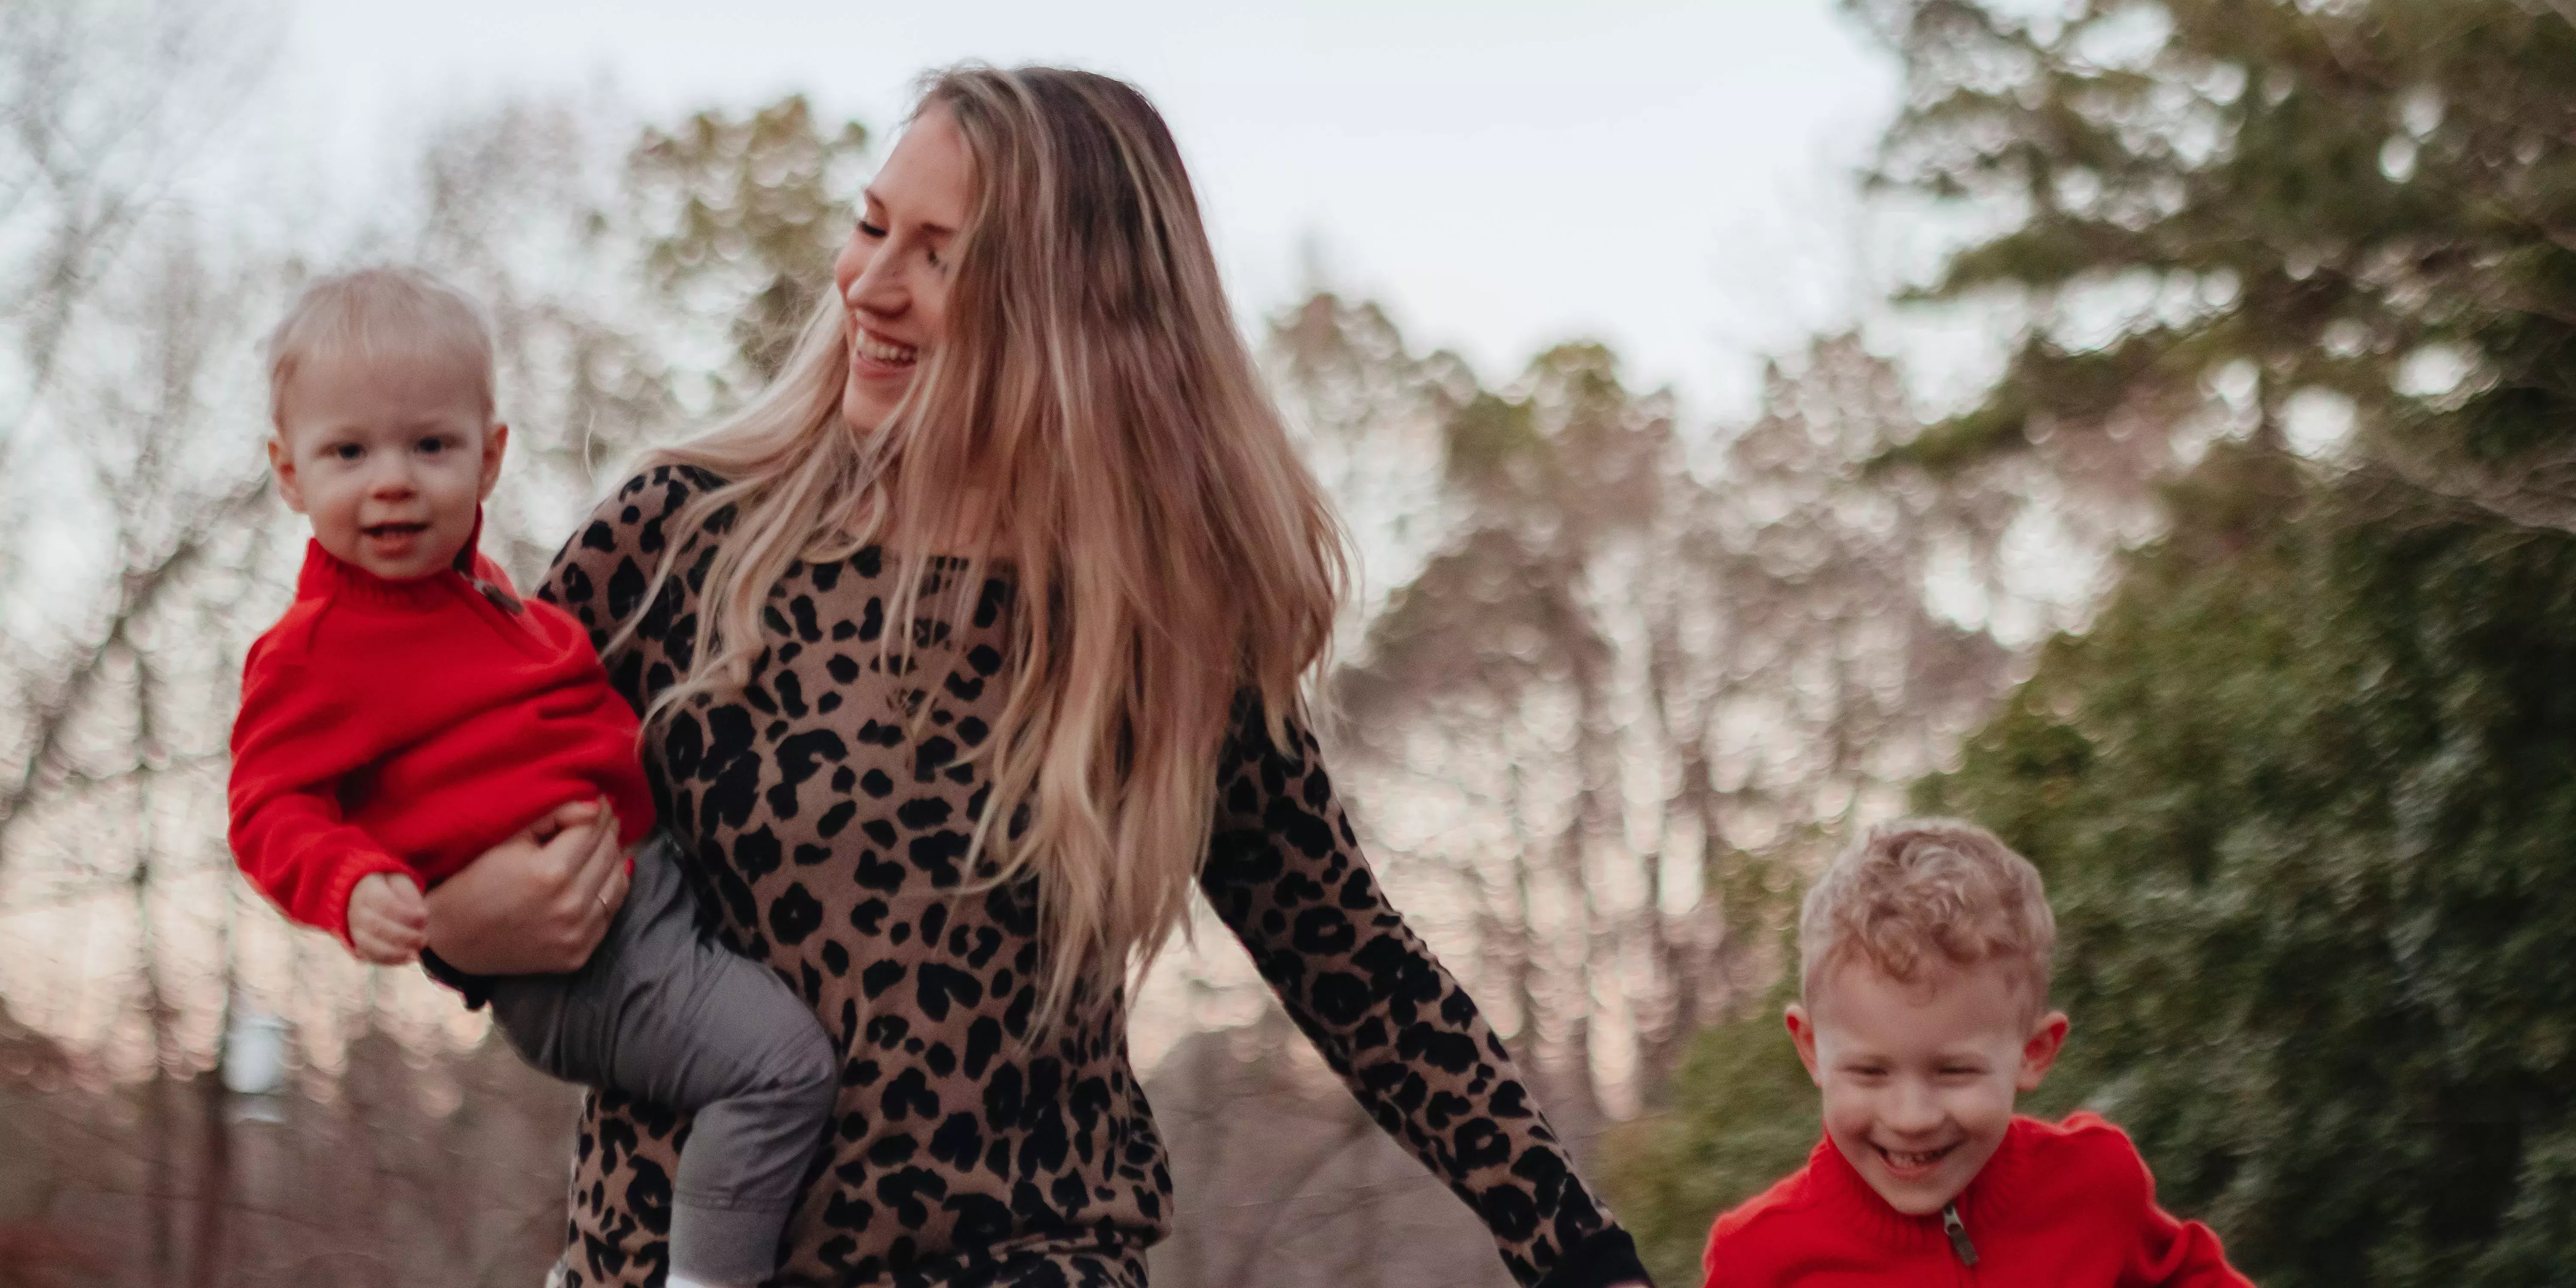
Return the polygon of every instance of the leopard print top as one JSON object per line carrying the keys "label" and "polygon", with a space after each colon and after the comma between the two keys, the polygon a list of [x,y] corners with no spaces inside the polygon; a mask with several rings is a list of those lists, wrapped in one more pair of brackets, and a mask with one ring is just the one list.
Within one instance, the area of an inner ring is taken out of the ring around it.
{"label": "leopard print top", "polygon": [[[1172,1197],[1164,1150],[1126,1051],[1124,997],[1110,996],[1104,1016],[1024,1051],[1041,957],[1029,882],[960,897],[969,822],[981,804],[988,761],[960,757],[985,739],[1002,703],[1009,587],[986,580],[964,620],[941,620],[933,584],[907,630],[912,652],[886,667],[880,645],[894,563],[872,547],[845,561],[790,567],[763,613],[770,643],[736,700],[693,699],[656,734],[649,759],[662,819],[689,844],[688,877],[723,943],[777,970],[813,1007],[845,1061],[833,1138],[788,1229],[779,1283],[798,1285],[1143,1285],[1146,1247],[1168,1229]],[[1632,1245],[1578,1178],[1475,1005],[1380,895],[1305,730],[1282,752],[1249,702],[1221,759],[1217,819],[1200,886],[1304,1030],[1371,1113],[1482,1216],[1516,1280],[1557,1285],[1638,1279]],[[616,687],[639,709],[690,667],[698,588],[729,514],[682,535],[663,525],[711,475],[663,466],[626,482],[558,556],[539,593],[575,615],[601,644],[639,605],[667,541],[678,540],[678,569],[607,664]],[[688,1130],[682,1114],[602,1091],[584,1104],[561,1281],[569,1286],[661,1284],[673,1164]],[[957,561],[932,561],[930,581],[962,575]],[[929,703],[917,736],[909,715]]]}

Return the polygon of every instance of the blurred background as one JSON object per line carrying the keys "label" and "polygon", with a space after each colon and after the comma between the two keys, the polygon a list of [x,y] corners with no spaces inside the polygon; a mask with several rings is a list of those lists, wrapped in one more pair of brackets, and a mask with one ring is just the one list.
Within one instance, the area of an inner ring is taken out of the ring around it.
{"label": "blurred background", "polygon": [[[1335,763],[1388,887],[1498,1022],[1665,1284],[1690,1284],[1709,1218],[1800,1162],[1816,1135],[1815,1100],[1777,1023],[1790,918],[1804,881],[1853,829],[1910,808],[1984,820],[2042,865],[2062,924],[2057,997],[2076,1022],[2068,1058],[2031,1108],[2097,1108],[2136,1136],[2172,1209],[2209,1221],[2265,1285],[2555,1284],[2576,1277],[2576,240],[2576,3],[2561,0],[1411,0],[1407,3],[829,5],[0,0],[0,1285],[534,1285],[558,1244],[574,1092],[529,1073],[418,972],[372,970],[278,919],[234,874],[223,841],[224,748],[243,649],[285,604],[303,530],[269,494],[259,337],[308,275],[375,258],[425,262],[490,304],[515,446],[486,549],[530,578],[635,451],[699,427],[760,383],[819,286],[920,70],[963,58],[1068,62],[1135,79],[1168,113],[1201,186],[1243,324],[1365,561],[1330,686]],[[1473,1218],[1372,1127],[1286,1024],[1223,929],[1208,919],[1140,988],[1134,1039],[1181,1187],[1158,1286],[1507,1284]]]}

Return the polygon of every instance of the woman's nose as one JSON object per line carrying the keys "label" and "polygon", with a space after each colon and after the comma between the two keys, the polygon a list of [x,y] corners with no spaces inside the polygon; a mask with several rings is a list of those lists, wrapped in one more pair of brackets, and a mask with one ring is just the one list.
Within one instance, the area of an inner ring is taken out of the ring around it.
{"label": "woman's nose", "polygon": [[852,311],[887,318],[899,315],[909,300],[899,274],[890,269],[890,256],[874,255],[866,258],[848,279],[842,293],[844,304]]}

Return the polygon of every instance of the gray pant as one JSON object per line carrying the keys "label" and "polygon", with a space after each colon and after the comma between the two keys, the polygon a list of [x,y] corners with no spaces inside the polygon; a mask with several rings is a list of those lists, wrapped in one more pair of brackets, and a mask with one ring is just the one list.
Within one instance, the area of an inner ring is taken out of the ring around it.
{"label": "gray pant", "polygon": [[609,1088],[696,1114],[673,1183],[669,1270],[703,1282],[751,1284],[767,1279],[774,1270],[781,1231],[798,1195],[805,1170],[825,1141],[840,1072],[837,1054],[809,1008],[768,968],[728,951],[697,930],[692,899],[675,863],[677,843],[659,833],[637,849],[629,894],[588,964],[572,974],[515,976],[492,980],[491,1005],[496,1022],[514,1049],[533,1066],[562,1079]]}

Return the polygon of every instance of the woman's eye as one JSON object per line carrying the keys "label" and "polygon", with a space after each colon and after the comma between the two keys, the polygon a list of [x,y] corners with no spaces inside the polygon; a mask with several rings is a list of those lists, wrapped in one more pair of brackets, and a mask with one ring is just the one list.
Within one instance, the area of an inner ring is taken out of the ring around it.
{"label": "woman's eye", "polygon": [[926,259],[928,264],[935,269],[944,269],[944,260],[937,250],[926,251]]}
{"label": "woman's eye", "polygon": [[882,239],[886,234],[886,229],[881,226],[872,224],[863,218],[858,221],[857,227],[859,232],[870,239]]}

